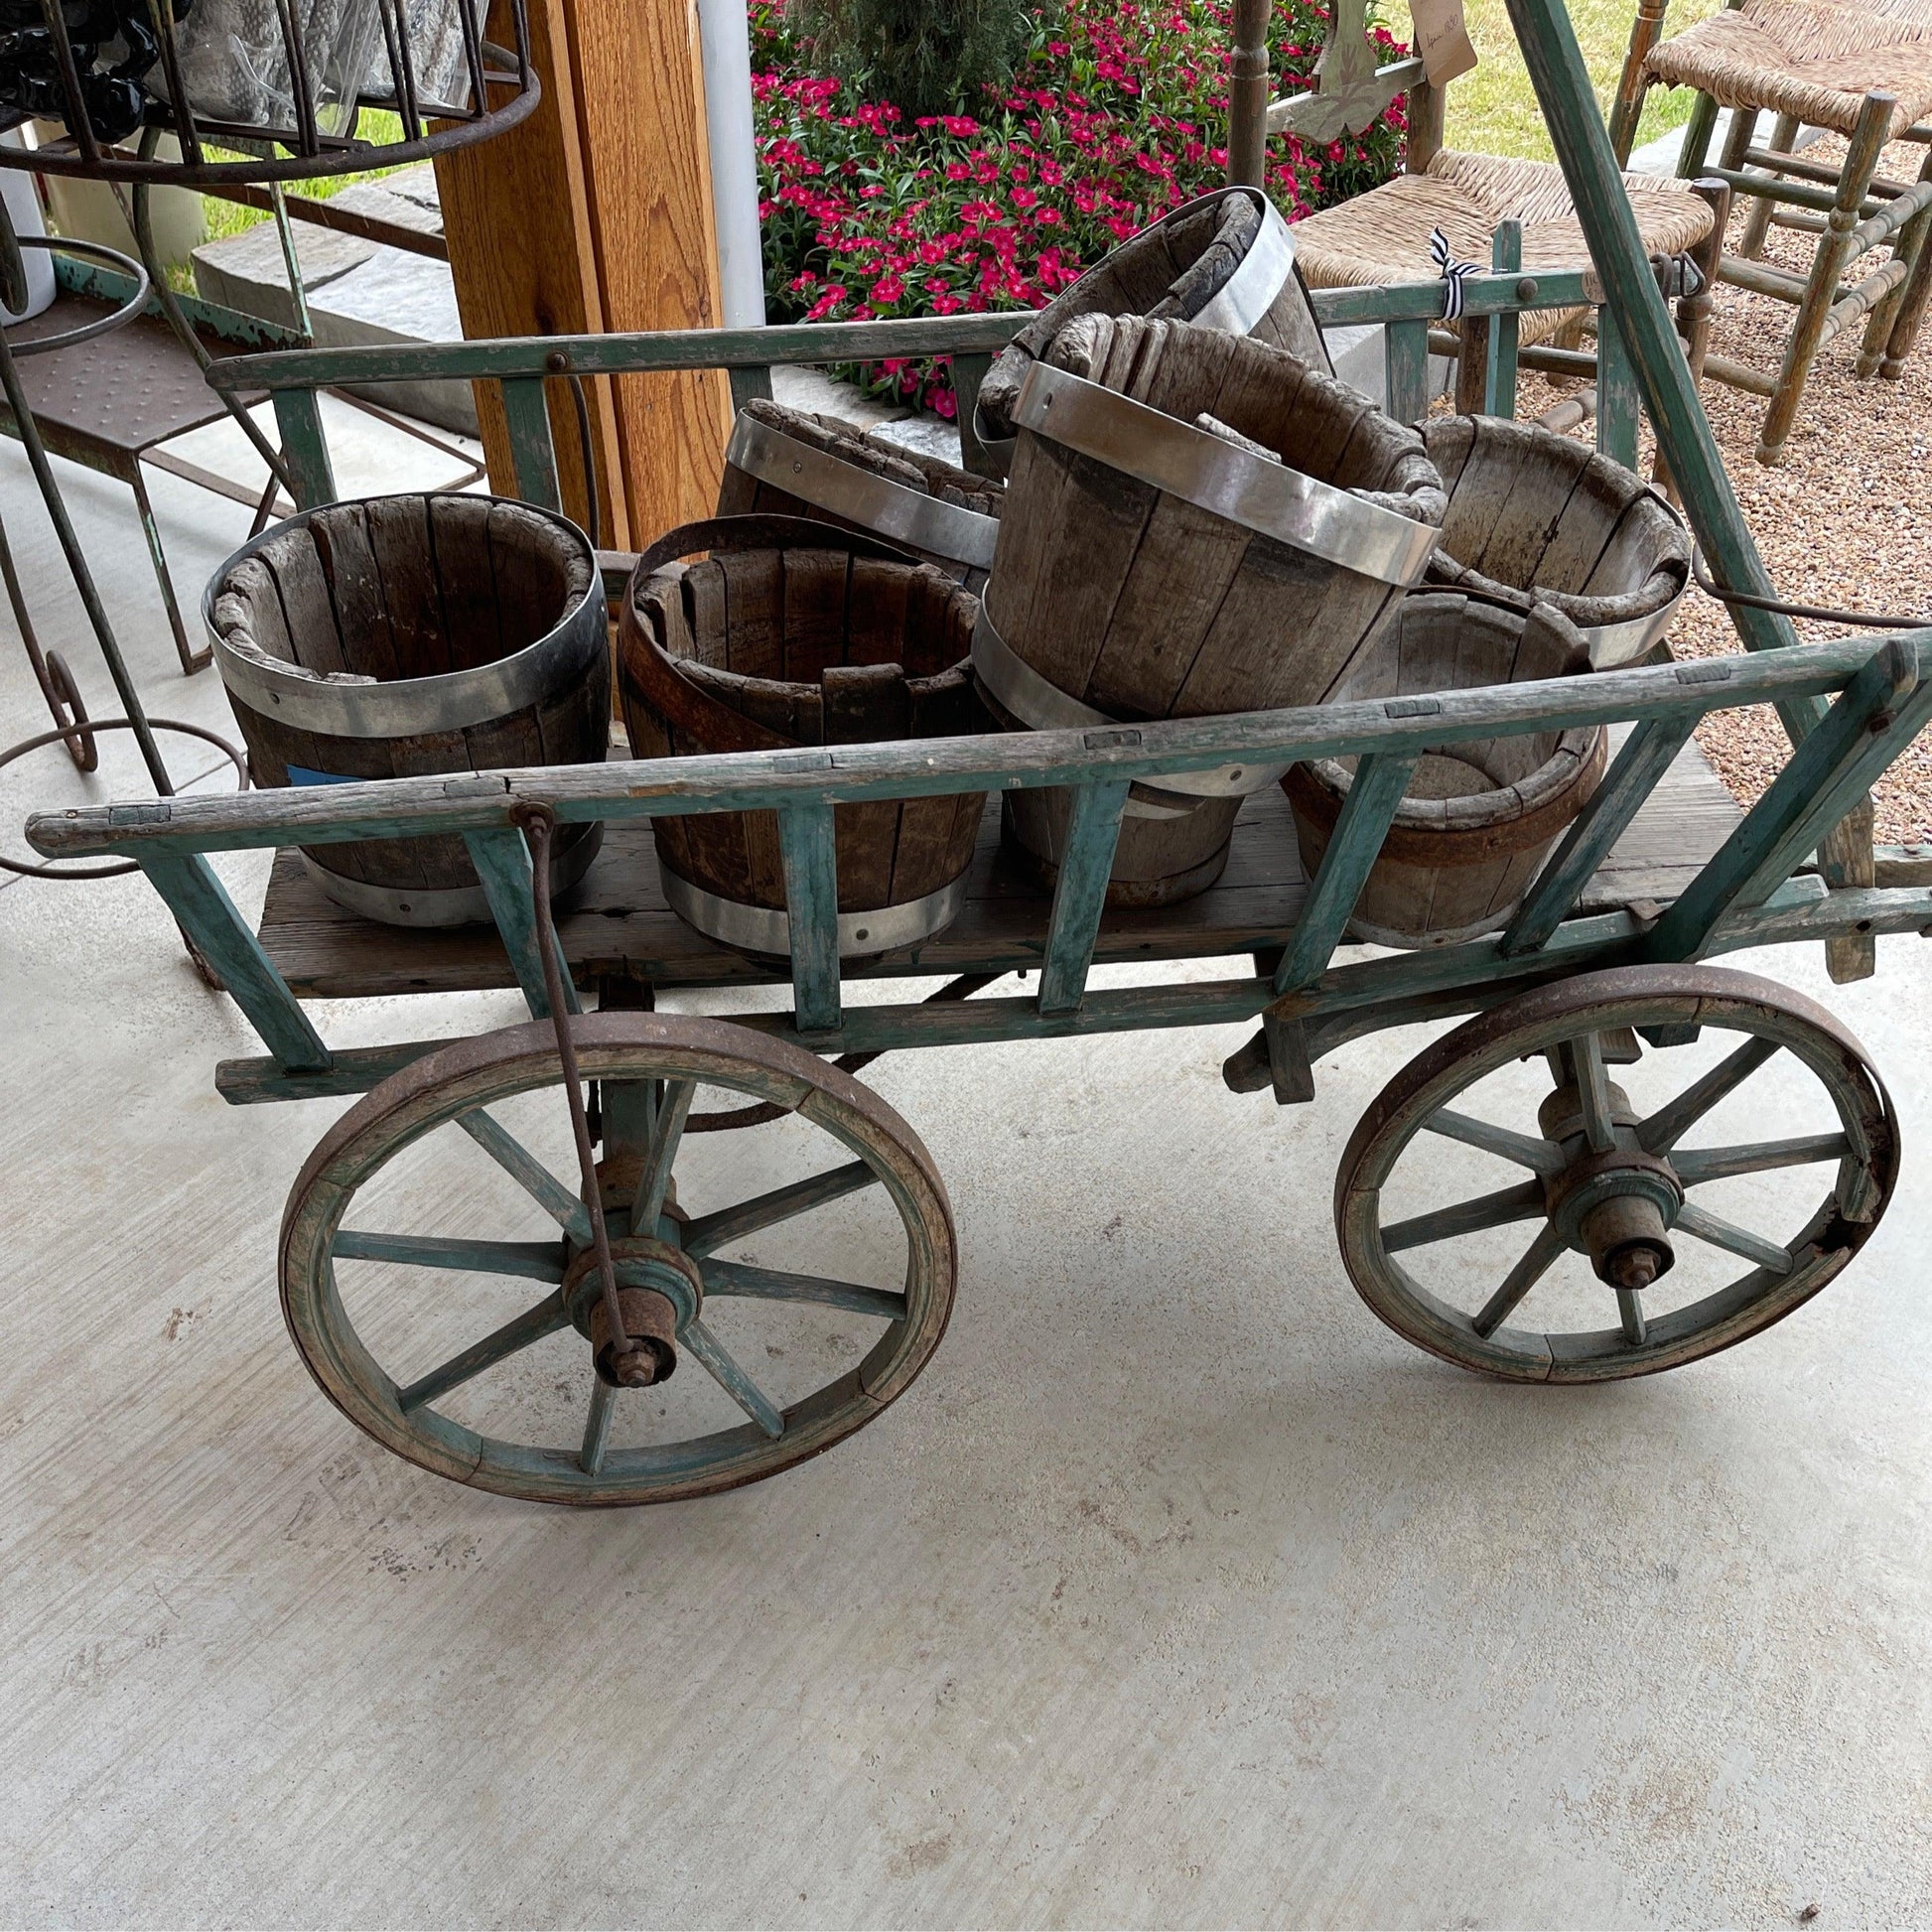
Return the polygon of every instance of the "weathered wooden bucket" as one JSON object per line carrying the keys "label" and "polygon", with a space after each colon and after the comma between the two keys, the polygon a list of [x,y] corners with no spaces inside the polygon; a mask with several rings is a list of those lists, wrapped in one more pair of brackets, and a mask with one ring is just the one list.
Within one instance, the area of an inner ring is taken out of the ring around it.
{"label": "weathered wooden bucket", "polygon": [[979,391],[972,427],[991,463],[1004,475],[1015,449],[1015,411],[1029,371],[1063,328],[1085,314],[1136,315],[1184,321],[1287,348],[1301,360],[1331,374],[1333,368],[1305,284],[1296,265],[1293,230],[1259,189],[1243,187],[1216,191],[1184,204],[1114,249],[1051,302],[996,359]]}
{"label": "weathered wooden bucket", "polygon": [[1442,541],[1429,566],[1429,583],[1486,593],[1526,611],[1539,600],[1555,606],[1578,626],[1597,670],[1637,661],[1664,637],[1689,584],[1692,541],[1681,517],[1635,474],[1578,442],[1528,423],[1476,416],[1435,419],[1421,425],[1425,445],[1449,491]]}
{"label": "weathered wooden bucket", "polygon": [[984,585],[994,552],[1003,485],[863,433],[840,422],[755,398],[738,413],[729,442],[718,503],[719,515],[759,513],[813,517],[879,535],[943,569],[976,592]]}
{"label": "weathered wooden bucket", "polygon": [[[620,695],[634,757],[655,758],[971,734],[991,728],[966,664],[977,600],[941,571],[867,535],[791,517],[748,516],[695,523],[670,532],[641,556],[622,601],[620,624]],[[917,943],[943,928],[957,913],[985,803],[979,792],[835,807],[840,953],[867,956]],[[783,958],[790,948],[777,820],[773,812],[723,812],[652,820],[662,885],[672,908],[706,935],[748,952]]]}
{"label": "weathered wooden bucket", "polygon": [[[1422,758],[1349,921],[1354,936],[1372,943],[1409,948],[1457,942],[1495,930],[1508,921],[1553,845],[1583,809],[1602,776],[1605,733],[1597,727],[1455,744]],[[1528,615],[1454,593],[1412,596],[1371,654],[1355,666],[1336,699],[1376,699],[1577,674],[1589,670],[1587,650],[1574,624],[1544,604]],[[1352,782],[1353,759],[1294,765],[1285,778],[1304,867],[1312,879]]]}
{"label": "weathered wooden bucket", "polygon": [[[612,692],[604,601],[589,540],[560,515],[513,501],[470,494],[409,494],[341,502],[298,515],[253,539],[214,574],[204,599],[204,619],[258,785],[279,786],[601,760],[607,756]],[[490,909],[461,838],[442,836],[321,845],[302,852],[308,871],[337,903],[380,921],[417,927],[487,921]],[[561,826],[550,867],[553,894],[581,880],[602,841],[601,823]]]}
{"label": "weathered wooden bucket", "polygon": [[[1233,827],[1245,801],[1245,794],[1186,798],[1143,784],[1133,785],[1124,810],[1104,902],[1111,907],[1150,907],[1177,903],[1206,890],[1218,879],[1227,864]],[[1051,890],[1064,853],[1073,794],[1064,789],[1028,787],[1005,792],[1002,797],[1002,833],[1007,849],[1035,879]],[[981,687],[981,697],[998,723],[1011,731],[1025,728]]]}

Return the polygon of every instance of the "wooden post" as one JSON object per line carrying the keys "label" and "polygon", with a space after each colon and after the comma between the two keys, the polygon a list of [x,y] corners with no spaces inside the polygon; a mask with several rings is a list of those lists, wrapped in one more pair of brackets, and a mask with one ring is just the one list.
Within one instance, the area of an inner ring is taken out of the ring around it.
{"label": "wooden post", "polygon": [[1269,70],[1267,29],[1271,14],[1270,0],[1235,0],[1232,36],[1227,179],[1229,186],[1264,186]]}
{"label": "wooden post", "polygon": [[[494,141],[439,157],[437,166],[460,311],[470,338],[716,327],[720,302],[696,15],[691,0],[528,0],[532,55],[545,94],[529,121]],[[677,523],[712,512],[730,418],[729,381],[720,371],[586,379],[602,507],[600,543],[635,549]],[[564,509],[581,522],[587,512],[576,411],[567,383],[553,379],[547,397]],[[494,383],[477,390],[493,488],[514,491],[511,445]]]}

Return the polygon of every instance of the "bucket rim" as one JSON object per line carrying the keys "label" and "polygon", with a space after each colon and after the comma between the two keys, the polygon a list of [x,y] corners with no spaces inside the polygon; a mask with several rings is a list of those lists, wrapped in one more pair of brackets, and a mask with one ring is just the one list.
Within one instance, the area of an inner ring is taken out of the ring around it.
{"label": "bucket rim", "polygon": [[583,646],[583,633],[601,623],[604,595],[594,549],[587,535],[568,517],[550,507],[486,492],[465,492],[470,501],[514,507],[546,521],[567,534],[588,568],[589,583],[546,631],[515,652],[486,664],[431,676],[364,682],[334,682],[266,661],[237,649],[214,621],[214,604],[237,568],[287,531],[306,528],[327,510],[385,502],[429,500],[440,491],[396,491],[339,499],[303,510],[272,525],[231,554],[211,575],[202,595],[202,620],[225,689],[260,712],[322,735],[354,739],[387,739],[480,726],[540,704],[558,692],[557,674]]}

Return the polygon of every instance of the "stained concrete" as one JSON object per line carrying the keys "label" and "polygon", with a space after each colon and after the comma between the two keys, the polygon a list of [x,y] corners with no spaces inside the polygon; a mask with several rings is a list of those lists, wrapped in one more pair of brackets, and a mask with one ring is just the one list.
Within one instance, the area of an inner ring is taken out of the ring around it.
{"label": "stained concrete", "polygon": [[[0,1085],[0,1922],[41,1925],[898,1924],[1768,1925],[1932,1923],[1932,1300],[1925,1292],[1932,973],[1917,941],[1884,939],[1876,982],[1831,990],[1815,947],[1735,960],[1827,999],[1877,1051],[1904,1118],[1905,1183],[1887,1220],[1847,1277],[1773,1332],[1682,1373],[1595,1391],[1526,1390],[1481,1382],[1422,1357],[1370,1318],[1336,1260],[1327,1189],[1350,1126],[1424,1033],[1365,1040],[1320,1063],[1316,1104],[1283,1112],[1218,1080],[1240,1029],[886,1058],[867,1075],[921,1132],[952,1192],[963,1264],[952,1327],[925,1376],[876,1425],[803,1469],[717,1501],[581,1517],[468,1493],[379,1452],[315,1391],[283,1334],[272,1279],[276,1219],[298,1166],[341,1102],[230,1111],[211,1093],[211,1062],[254,1047],[234,1010],[193,978],[160,905],[133,881],[0,889],[6,1046]],[[215,686],[180,680],[123,495],[69,470],[77,510],[156,710],[216,718]],[[0,446],[0,502],[47,631],[99,689],[14,446]],[[483,995],[329,1007],[321,1024],[342,1044],[510,1023],[514,999]],[[185,584],[238,540],[226,506],[158,479],[158,508]],[[3,819],[90,793],[54,756],[0,774]],[[0,649],[0,707],[12,733],[38,726],[21,661]],[[864,1237],[856,1201],[819,1217],[828,1247]],[[220,862],[244,906],[263,890],[261,859]]]}

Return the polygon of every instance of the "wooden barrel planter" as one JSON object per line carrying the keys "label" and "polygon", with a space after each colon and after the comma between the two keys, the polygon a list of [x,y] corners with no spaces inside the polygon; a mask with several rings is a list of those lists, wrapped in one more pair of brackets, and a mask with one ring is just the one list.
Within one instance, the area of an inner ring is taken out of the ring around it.
{"label": "wooden barrel planter", "polygon": [[738,413],[729,442],[718,503],[719,515],[761,513],[811,517],[882,536],[944,570],[977,592],[984,584],[993,558],[1003,485],[866,434],[844,423],[755,398]]}
{"label": "wooden barrel planter", "polygon": [[1449,491],[1442,541],[1428,568],[1430,583],[1487,593],[1526,611],[1537,601],[1554,605],[1579,627],[1596,669],[1614,668],[1641,659],[1664,637],[1689,584],[1692,541],[1680,515],[1632,472],[1572,439],[1529,424],[1485,416],[1441,418],[1421,424],[1425,445]]}
{"label": "wooden barrel planter", "polygon": [[[991,729],[967,665],[976,600],[945,573],[861,533],[785,516],[748,516],[691,524],[670,533],[641,556],[621,604],[619,663],[621,701],[634,757],[658,758],[964,735]],[[867,956],[920,943],[956,916],[984,810],[983,792],[837,806],[835,817],[840,952]],[[652,819],[662,885],[671,907],[704,934],[752,954],[783,958],[790,948],[777,819],[772,812],[723,812]]]}
{"label": "wooden barrel planter", "polygon": [[[999,546],[974,638],[974,668],[985,694],[1008,718],[1033,729],[1091,729],[1154,719],[1262,709],[1322,701],[1424,571],[1443,495],[1420,439],[1331,377],[1263,343],[1178,323],[1085,316],[1068,326],[1029,377]],[[1117,857],[1116,884],[1157,885],[1165,903],[1212,881],[1241,797],[1277,782],[1285,766],[1244,765],[1139,788]],[[1009,831],[1043,863],[1056,847],[1040,818],[1058,805],[1031,798],[1008,802]]]}
{"label": "wooden barrel planter", "polygon": [[993,466],[1004,475],[1015,452],[1015,412],[1028,372],[1063,328],[1083,315],[1134,315],[1189,322],[1288,349],[1303,361],[1331,373],[1326,347],[1296,261],[1293,230],[1261,191],[1244,187],[1216,191],[1184,204],[1114,249],[1051,302],[996,359],[979,391],[972,428]]}
{"label": "wooden barrel planter", "polygon": [[[608,752],[612,689],[604,602],[590,541],[560,515],[513,501],[470,494],[408,494],[342,502],[301,514],[264,532],[221,566],[205,595],[204,618],[257,785],[282,786],[602,760]],[[304,866],[335,901],[369,918],[416,927],[488,921],[490,909],[461,837],[442,836],[321,845],[303,851]],[[560,826],[551,861],[553,894],[581,880],[602,841],[601,823]]]}
{"label": "wooden barrel planter", "polygon": [[[1456,744],[1422,758],[1349,922],[1352,934],[1371,943],[1412,948],[1471,939],[1505,925],[1555,843],[1587,803],[1605,768],[1605,733],[1598,727]],[[1337,699],[1375,699],[1584,673],[1589,669],[1587,648],[1570,621],[1544,605],[1527,615],[1452,593],[1413,596],[1371,655],[1356,666]],[[1324,759],[1293,766],[1285,778],[1304,868],[1313,878],[1352,781],[1353,760]]]}

